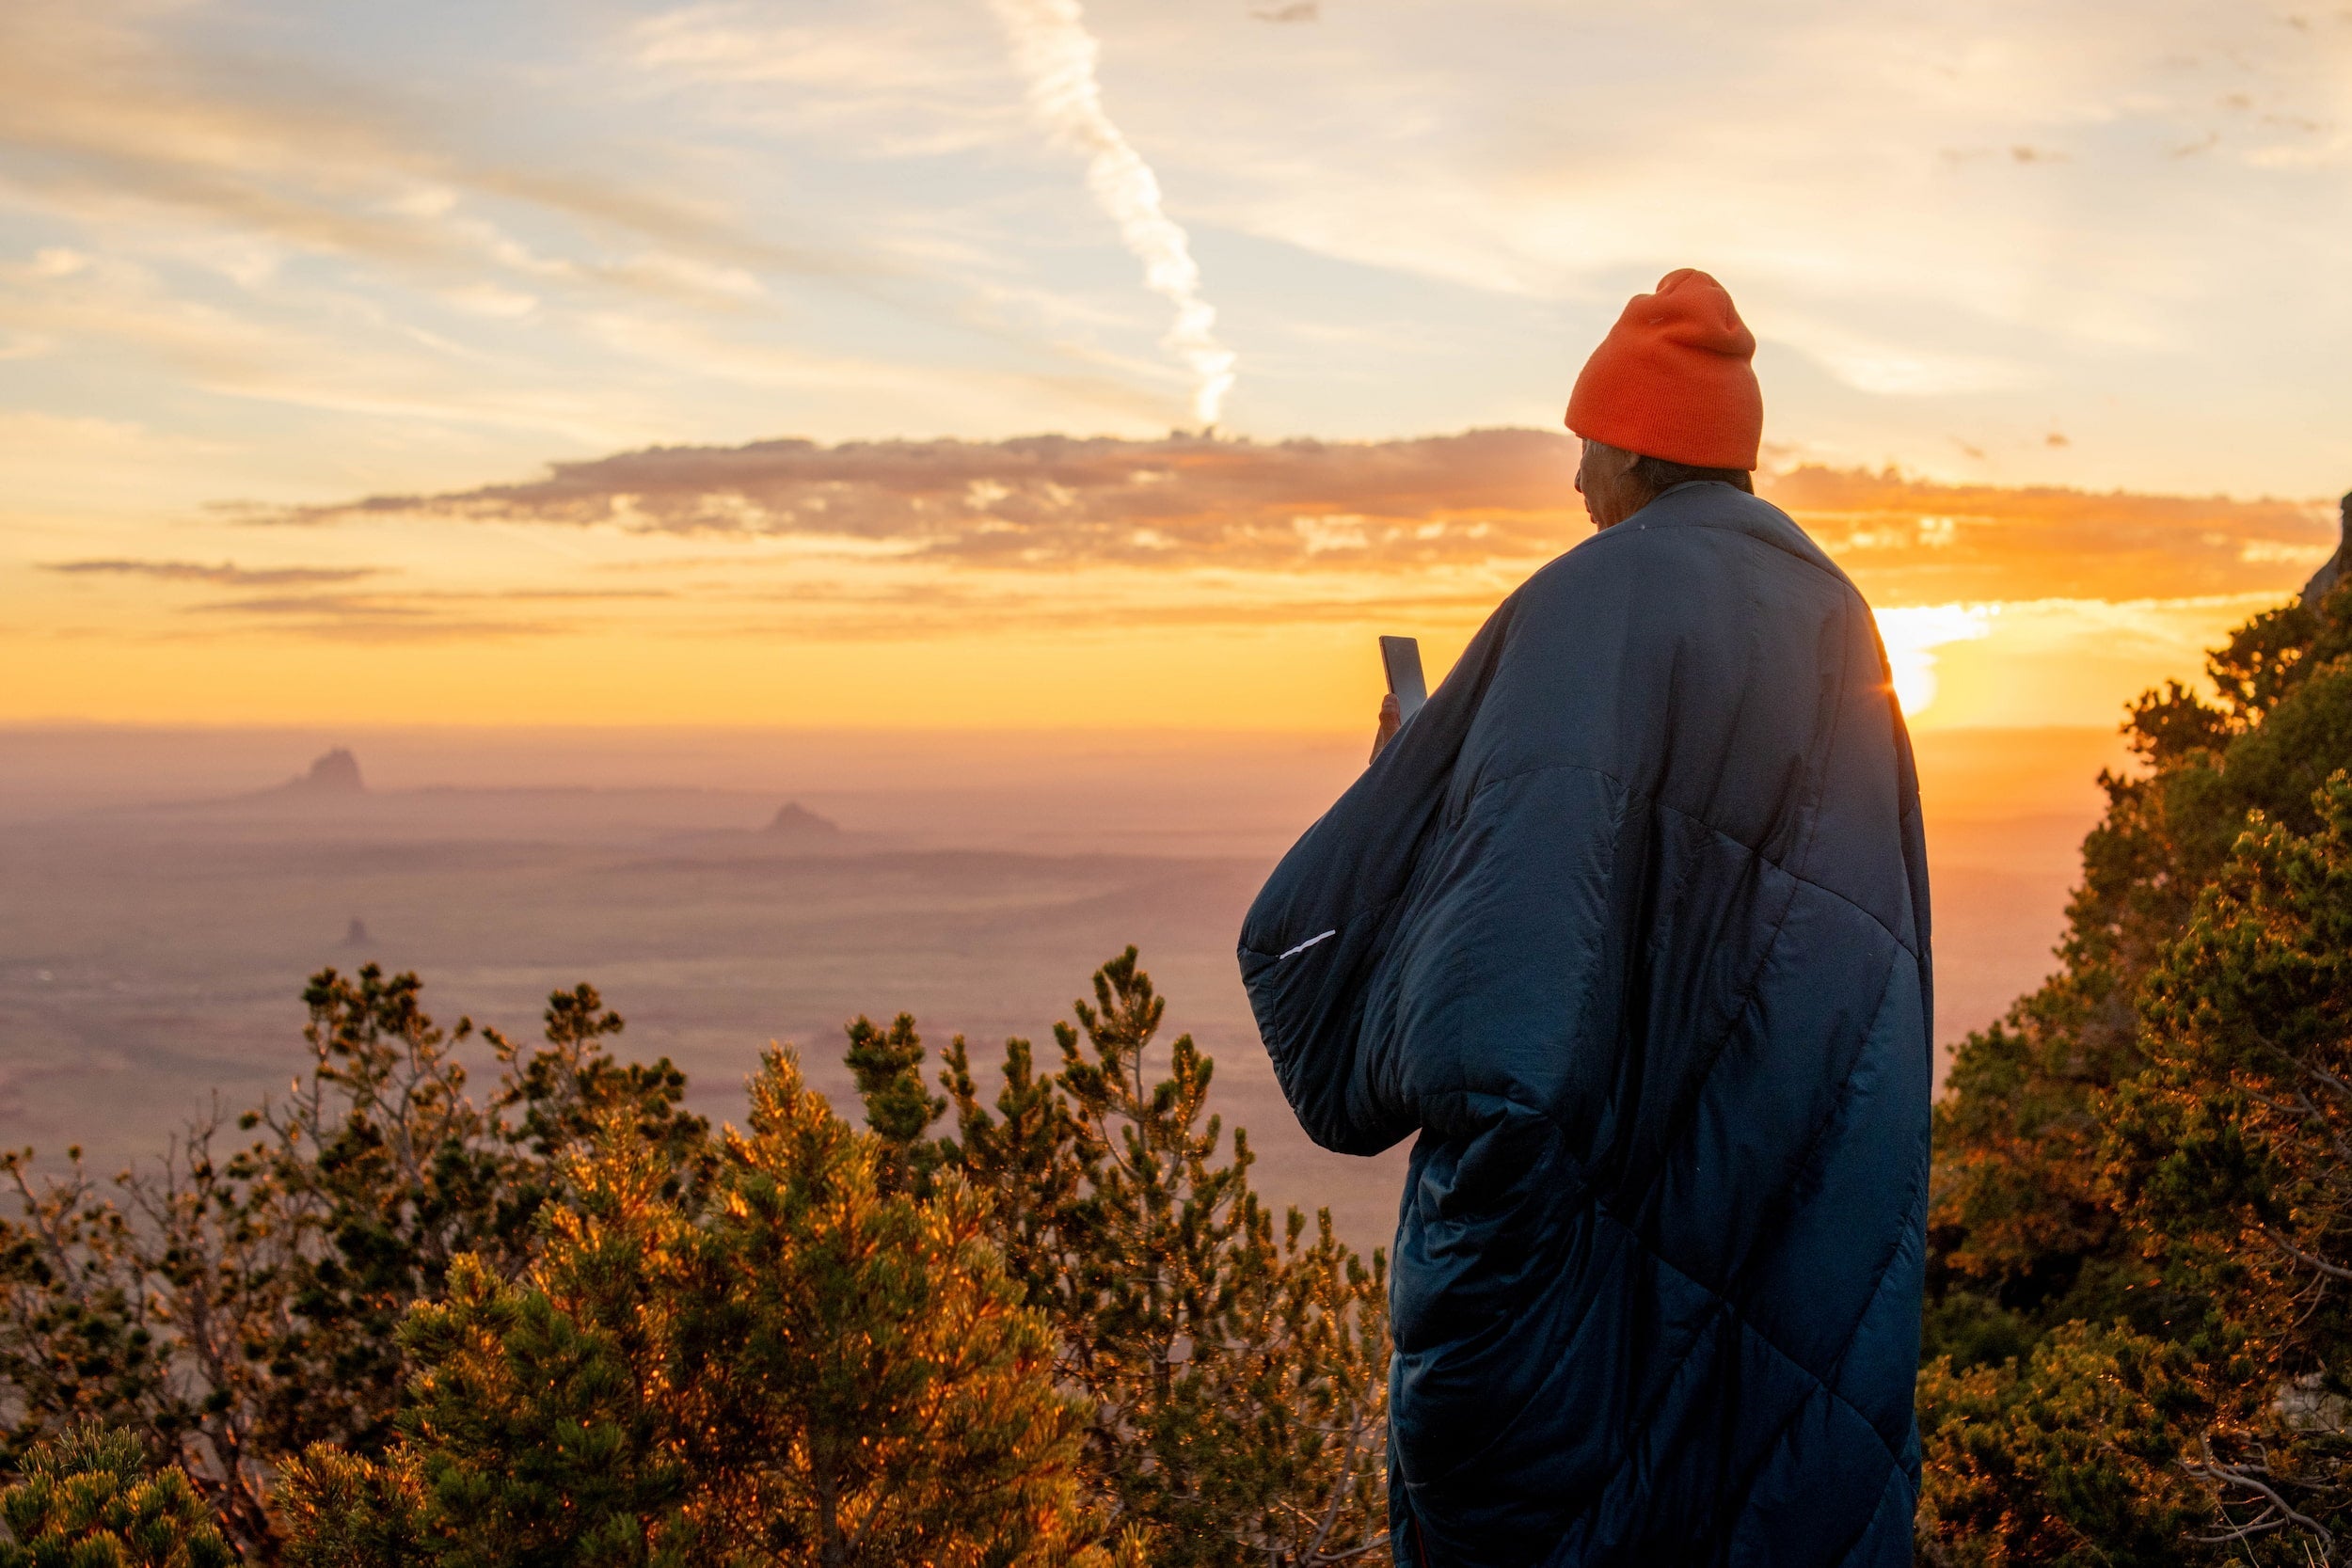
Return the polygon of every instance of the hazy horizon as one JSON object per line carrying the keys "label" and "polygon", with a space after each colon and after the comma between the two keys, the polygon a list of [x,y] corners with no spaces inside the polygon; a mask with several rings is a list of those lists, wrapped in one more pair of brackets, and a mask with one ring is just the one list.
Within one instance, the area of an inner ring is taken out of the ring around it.
{"label": "hazy horizon", "polygon": [[[1249,1018],[1232,951],[1243,909],[1275,859],[1363,765],[1364,737],[1082,734],[973,735],[481,729],[161,730],[87,726],[0,728],[0,1146],[87,1147],[100,1170],[155,1150],[215,1092],[232,1115],[302,1065],[300,985],[318,966],[416,968],[433,1012],[532,1034],[547,990],[589,980],[630,1022],[625,1053],[671,1056],[690,1072],[692,1104],[713,1116],[739,1115],[739,1085],[770,1040],[790,1041],[835,1105],[853,1110],[839,1029],[851,1015],[913,1011],[934,1045],[961,1031],[988,1064],[1008,1034],[1043,1040],[1096,965],[1133,941],[1170,1003],[1168,1033],[1193,1032],[1218,1065],[1214,1109],[1250,1132],[1262,1185],[1279,1201],[1329,1205],[1357,1245],[1384,1243],[1405,1150],[1362,1163],[1313,1150],[1283,1105]],[[1917,738],[1938,912],[1939,1042],[1987,1023],[2046,972],[2080,838],[2100,809],[2095,769],[2124,761],[2112,730],[1927,732]],[[324,750],[353,749],[367,793],[320,797],[282,792]],[[839,834],[778,838],[762,831],[787,801],[831,818]]]}

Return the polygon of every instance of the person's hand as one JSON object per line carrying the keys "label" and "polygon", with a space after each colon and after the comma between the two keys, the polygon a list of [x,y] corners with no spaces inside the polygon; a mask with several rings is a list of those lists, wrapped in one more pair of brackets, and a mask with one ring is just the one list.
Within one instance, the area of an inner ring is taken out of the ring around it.
{"label": "person's hand", "polygon": [[1391,692],[1384,697],[1380,706],[1375,742],[1372,749],[1371,758],[1375,761],[1401,728],[1401,709],[1398,698]]}

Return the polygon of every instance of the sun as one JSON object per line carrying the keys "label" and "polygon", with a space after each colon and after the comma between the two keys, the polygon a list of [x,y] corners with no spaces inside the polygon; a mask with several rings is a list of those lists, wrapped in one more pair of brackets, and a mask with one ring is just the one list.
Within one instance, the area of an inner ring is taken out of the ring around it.
{"label": "sun", "polygon": [[1942,605],[1874,610],[1898,702],[1906,719],[1928,709],[1937,696],[1936,649],[1947,643],[1981,639],[1989,635],[1997,606]]}

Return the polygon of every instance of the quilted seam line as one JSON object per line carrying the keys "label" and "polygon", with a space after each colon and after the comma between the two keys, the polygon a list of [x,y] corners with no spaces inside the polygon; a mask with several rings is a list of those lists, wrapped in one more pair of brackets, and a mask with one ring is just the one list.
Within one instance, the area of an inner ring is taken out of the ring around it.
{"label": "quilted seam line", "polygon": [[[1753,1249],[1748,1261],[1726,1281],[1719,1296],[1727,1311],[1777,1354],[1821,1385],[1824,1390],[1862,1419],[1885,1445],[1885,1438],[1867,1414],[1846,1398],[1836,1386],[1861,1323],[1878,1299],[1886,1275],[1910,1231],[1907,1225],[1898,1227],[1884,1254],[1871,1273],[1869,1287],[1863,1292],[1860,1315],[1840,1334],[1838,1354],[1827,1370],[1817,1374],[1730,1307],[1730,1296],[1746,1279],[1762,1248]],[[1812,1165],[1823,1141],[1850,1106],[1855,1086],[1851,1062],[1836,1096],[1808,1137],[1804,1153],[1787,1183],[1773,1196],[1776,1205]],[[1857,1057],[1880,1024],[1892,995],[1893,970],[1891,964],[1877,1006],[1858,1037]],[[1905,1214],[1910,1212],[1910,1199],[1917,1189],[1919,1165],[1915,1164],[1915,1178],[1906,1194]],[[1644,1243],[1643,1246],[1667,1267],[1681,1270]],[[1784,1224],[1794,1212],[1793,1207],[1775,1215],[1775,1225]],[[1899,1470],[1901,1457],[1890,1447]]]}
{"label": "quilted seam line", "polygon": [[1552,763],[1536,765],[1481,782],[1471,800],[1502,784],[1549,772],[1568,771],[1586,773],[1617,785],[1628,800],[1638,800],[1659,812],[1667,813],[1695,824],[1731,845],[1736,846],[1798,883],[1835,899],[1867,919],[1915,961],[1924,961],[1919,952],[1874,912],[1839,891],[1794,870],[1712,822],[1637,789],[1608,770],[1578,763]]}
{"label": "quilted seam line", "polygon": [[[1406,1477],[1407,1490],[1441,1484],[1490,1452],[1509,1434],[1509,1429],[1531,1409],[1548,1379],[1538,1383],[1511,1413],[1508,1418],[1494,1423],[1489,1436],[1470,1451],[1453,1460],[1440,1472],[1418,1481]],[[1572,1359],[1574,1349],[1601,1300],[1599,1292],[1588,1297],[1572,1324],[1560,1338],[1562,1348],[1555,1366],[1565,1366]],[[1565,1136],[1555,1119],[1538,1107],[1525,1106],[1502,1097],[1486,1097],[1524,1109],[1552,1127],[1555,1144]],[[1609,1477],[1600,1485],[1604,1490],[1617,1469],[1613,1465]],[[1391,1400],[1391,1421],[1398,1402]],[[1591,1205],[1597,1213],[1600,1208],[1597,1200]]]}
{"label": "quilted seam line", "polygon": [[[1760,1449],[1755,1462],[1747,1467],[1732,1496],[1739,1500],[1728,1512],[1729,1517],[1735,1519],[1744,1516],[1749,1510],[1763,1471],[1774,1456],[1788,1446],[1792,1430],[1813,1402],[1812,1395],[1799,1402],[1774,1432],[1771,1440]],[[1865,1516],[1864,1530],[1877,1510],[1875,1501],[1870,1513]],[[1827,1394],[1827,1389],[1819,1389],[1819,1393]]]}
{"label": "quilted seam line", "polygon": [[[1730,1295],[1747,1278],[1751,1265],[1763,1250],[1761,1246],[1751,1249],[1748,1262],[1736,1272],[1717,1295],[1727,1316],[1815,1382],[1824,1395],[1849,1409],[1884,1443],[1874,1423],[1837,1390],[1833,1382],[1836,1368],[1841,1367],[1859,1325],[1859,1319],[1841,1335],[1841,1349],[1829,1376],[1818,1375],[1730,1307]],[[1813,1166],[1824,1140],[1851,1104],[1854,1089],[1853,1060],[1850,1059],[1836,1096],[1809,1134],[1788,1181],[1772,1196],[1775,1212],[1771,1226],[1758,1228],[1779,1229],[1793,1215],[1794,1206],[1781,1207],[1790,1189]],[[1804,1408],[1802,1401],[1743,1479],[1739,1494],[1743,1506],[1766,1463],[1784,1439],[1789,1426]],[[1883,1017],[1893,993],[1891,963],[1879,999],[1867,1022],[1859,1032],[1854,1057],[1858,1058]],[[1864,1316],[1876,1300],[1892,1255],[1873,1270],[1870,1285],[1862,1296]],[[1643,1243],[1666,1267],[1680,1270]],[[1898,1228],[1894,1249],[1899,1250],[1904,1230]],[[1901,1462],[1890,1451],[1890,1458],[1899,1471]],[[1712,1290],[1700,1281],[1702,1289]]]}
{"label": "quilted seam line", "polygon": [[[1856,1536],[1833,1561],[1836,1568],[1844,1568],[1852,1561],[1854,1556],[1870,1539],[1880,1510],[1875,1507]],[[1908,1520],[1915,1517],[1917,1500],[1916,1494],[1904,1471],[1899,1465],[1889,1480],[1888,1486],[1899,1486],[1911,1504],[1906,1513],[1905,1536],[1911,1535]],[[1887,1488],[1882,1487],[1882,1500]]]}
{"label": "quilted seam line", "polygon": [[[1677,1387],[1682,1387],[1682,1379],[1693,1360],[1693,1354],[1704,1340],[1724,1330],[1724,1314],[1722,1310],[1722,1298],[1715,1298],[1715,1307],[1710,1307],[1705,1326],[1692,1337],[1692,1343],[1682,1354],[1682,1366],[1675,1370],[1675,1376],[1652,1404],[1637,1430],[1646,1439],[1655,1429],[1649,1425],[1659,1408]],[[1602,1481],[1595,1505],[1605,1502],[1626,1474],[1626,1469],[1642,1454],[1642,1441],[1636,1439],[1626,1445],[1626,1451],[1616,1464],[1609,1467],[1609,1477]],[[1764,1458],[1772,1458],[1772,1450],[1781,1445],[1781,1437],[1815,1399],[1807,1393],[1777,1426],[1769,1444],[1764,1444]],[[1765,1462],[1759,1458],[1757,1465]]]}
{"label": "quilted seam line", "polygon": [[[1841,1351],[1828,1370],[1833,1379],[1841,1377],[1847,1358],[1851,1355],[1854,1338],[1884,1283],[1885,1276],[1912,1234],[1910,1227],[1898,1231],[1874,1275],[1870,1291],[1865,1300],[1861,1314],[1849,1328],[1843,1338]],[[1931,1143],[1922,1138],[1918,1154],[1914,1163],[1912,1179],[1906,1189],[1906,1212],[1920,1212],[1924,1223],[1924,1192],[1931,1163]]]}
{"label": "quilted seam line", "polygon": [[[1813,1385],[1813,1392],[1799,1400],[1764,1449],[1740,1493],[1743,1500],[1753,1486],[1755,1475],[1785,1439],[1788,1431],[1816,1394],[1844,1407],[1885,1447],[1883,1438],[1865,1413],[1817,1377],[1736,1311],[1728,1302],[1649,1249],[1633,1230],[1596,1205],[1596,1212],[1623,1232],[1658,1265],[1714,1298],[1708,1320],[1692,1338],[1693,1347],[1721,1325],[1747,1334]],[[1639,1454],[1639,1443],[1629,1443],[1625,1453],[1599,1482],[1595,1494],[1597,1501],[1608,1495]],[[1893,1478],[1906,1481],[1899,1458],[1888,1449],[1888,1461]],[[1645,1432],[1658,1406],[1655,1401],[1638,1426]]]}
{"label": "quilted seam line", "polygon": [[1798,883],[1820,893],[1860,914],[1875,926],[1915,961],[1924,961],[1920,953],[1876,913],[1833,887],[1795,871],[1713,823],[1665,801],[1653,801],[1654,808],[1693,823],[1727,843],[1740,847]]}
{"label": "quilted seam line", "polygon": [[[1845,707],[1836,700],[1836,694],[1848,690],[1851,673],[1851,628],[1841,628],[1849,633],[1840,639],[1839,658],[1836,687],[1821,695],[1830,707],[1829,721],[1818,753],[1819,767],[1808,781],[1813,792],[1813,805],[1801,855],[1809,863],[1811,850],[1820,836],[1821,815],[1819,806],[1832,756],[1836,755]],[[1870,616],[1867,607],[1849,582],[1846,589],[1857,603],[1847,606],[1850,618],[1858,608],[1866,618]],[[1871,619],[1873,648],[1877,648],[1875,619]],[[1901,817],[1899,811],[1898,829],[1899,834]]]}
{"label": "quilted seam line", "polygon": [[[1893,995],[1894,964],[1890,962],[1882,983],[1881,995],[1856,1037],[1856,1045],[1840,1077],[1838,1091],[1808,1133],[1799,1156],[1792,1165],[1788,1176],[1764,1208],[1772,1217],[1769,1223],[1759,1225],[1759,1232],[1777,1231],[1795,1214],[1795,1204],[1783,1204],[1800,1179],[1812,1170],[1831,1129],[1842,1119],[1856,1094],[1856,1065],[1885,1015]],[[1747,1259],[1724,1284],[1723,1291],[1726,1297],[1745,1284],[1763,1248],[1753,1246]],[[1872,1273],[1870,1285],[1863,1299],[1865,1312],[1875,1298],[1892,1254]],[[1899,1228],[1895,1244],[1899,1248],[1903,1231]],[[1844,1338],[1850,1344],[1852,1329]]]}
{"label": "quilted seam line", "polygon": [[[1814,1374],[1787,1351],[1752,1324],[1733,1314],[1756,1338],[1817,1381],[1825,1395],[1847,1408],[1884,1444],[1885,1440],[1872,1420],[1841,1393],[1836,1384],[1862,1322],[1877,1301],[1892,1261],[1900,1252],[1909,1229],[1907,1226],[1898,1227],[1886,1254],[1872,1272],[1869,1286],[1863,1294],[1860,1314],[1841,1334],[1839,1353],[1825,1374]],[[1816,1155],[1834,1124],[1840,1120],[1851,1102],[1854,1085],[1851,1061],[1839,1094],[1808,1138],[1804,1153],[1789,1181],[1774,1197],[1780,1199],[1803,1174],[1811,1168]],[[1878,1004],[1860,1034],[1856,1053],[1858,1056],[1879,1026],[1893,994],[1892,982],[1893,973],[1891,964]],[[1748,1273],[1744,1265],[1726,1285],[1726,1292],[1739,1287]],[[1753,1487],[1762,1465],[1761,1459],[1743,1484],[1742,1497]],[[1889,1448],[1890,1460],[1898,1476],[1904,1474],[1900,1454]],[[1791,1210],[1775,1217],[1783,1223],[1792,1213]],[[1869,1520],[1867,1516],[1863,1528],[1867,1535]],[[1909,1208],[1907,1193],[1906,1213]]]}
{"label": "quilted seam line", "polygon": [[1899,1470],[1901,1466],[1900,1457],[1864,1411],[1839,1391],[1827,1384],[1745,1317],[1727,1300],[1658,1253],[1635,1230],[1597,1203],[1595,1212],[1632,1239],[1632,1243],[1658,1264],[1701,1291],[1716,1298],[1715,1313],[1727,1318],[1804,1377],[1819,1386],[1830,1399],[1848,1409],[1872,1433]]}
{"label": "quilted seam line", "polygon": [[[1772,957],[1781,950],[1781,935],[1788,927],[1788,919],[1797,911],[1797,891],[1791,889],[1767,941],[1739,991],[1739,1002],[1708,1052],[1708,1064],[1692,1080],[1688,1101],[1659,1141],[1660,1157],[1672,1157],[1698,1117],[1698,1102],[1708,1092],[1708,1084],[1724,1062],[1724,1053],[1731,1049],[1731,1039],[1757,1008],[1757,991],[1764,984],[1764,971],[1772,968]],[[1632,1197],[1638,1210],[1664,1180],[1669,1159],[1661,1159],[1645,1186]],[[1811,1154],[1811,1145],[1806,1145],[1806,1154]]]}
{"label": "quilted seam line", "polygon": [[[1727,1319],[1771,1350],[1830,1398],[1847,1408],[1885,1445],[1885,1440],[1870,1418],[1826,1380],[1803,1363],[1737,1311],[1729,1296],[1748,1273],[1745,1265],[1720,1288],[1692,1275],[1660,1253],[1633,1227],[1611,1211],[1605,1201],[1596,1199],[1594,1212],[1630,1238],[1635,1245],[1657,1263],[1713,1299],[1708,1321],[1691,1338],[1693,1345],[1703,1339],[1717,1320]],[[1840,1091],[1809,1135],[1796,1169],[1800,1172],[1808,1167],[1830,1126],[1836,1121],[1854,1087],[1851,1070],[1841,1085]],[[1891,990],[1891,966],[1878,1004],[1859,1037],[1866,1044],[1885,1008]],[[1647,1430],[1673,1384],[1656,1397],[1635,1423],[1636,1430]],[[1892,1255],[1873,1275],[1871,1286],[1864,1296],[1864,1311],[1875,1299]],[[1635,1453],[1631,1444],[1627,1454],[1601,1485],[1605,1493]],[[1900,1461],[1889,1448],[1890,1457],[1899,1470]],[[1849,1328],[1844,1341],[1850,1347],[1852,1330]],[[1776,1198],[1788,1191],[1785,1184]]]}

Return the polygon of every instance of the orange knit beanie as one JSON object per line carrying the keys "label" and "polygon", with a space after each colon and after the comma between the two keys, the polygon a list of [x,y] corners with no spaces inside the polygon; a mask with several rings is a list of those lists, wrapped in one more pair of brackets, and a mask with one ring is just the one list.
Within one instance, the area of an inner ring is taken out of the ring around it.
{"label": "orange knit beanie", "polygon": [[1575,385],[1564,421],[1576,435],[1632,452],[1694,467],[1752,470],[1757,467],[1762,425],[1762,396],[1751,363],[1756,343],[1724,288],[1707,273],[1686,268],[1667,274],[1653,293],[1636,295],[1586,363]]}

